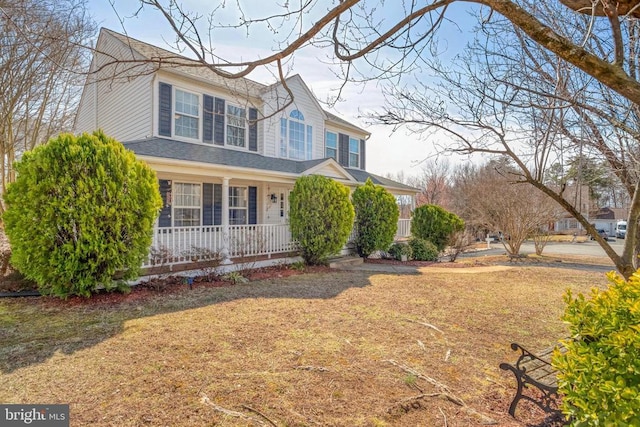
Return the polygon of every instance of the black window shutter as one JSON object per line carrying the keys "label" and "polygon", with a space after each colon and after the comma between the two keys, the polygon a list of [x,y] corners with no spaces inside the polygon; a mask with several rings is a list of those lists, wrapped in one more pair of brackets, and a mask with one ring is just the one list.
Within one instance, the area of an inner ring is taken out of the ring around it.
{"label": "black window shutter", "polygon": [[171,137],[172,95],[172,86],[169,84],[160,82],[159,87],[159,106],[158,131],[159,135]]}
{"label": "black window shutter", "polygon": [[219,145],[224,145],[225,117],[225,100],[220,98],[215,98],[214,123],[214,136],[213,140],[214,144]]}
{"label": "black window shutter", "polygon": [[208,226],[213,224],[213,184],[207,183],[203,183],[203,225]]}
{"label": "black window shutter", "polygon": [[213,184],[213,225],[222,225],[222,184]]}
{"label": "black window shutter", "polygon": [[364,139],[360,139],[360,169],[365,170],[366,168],[366,164],[365,160],[366,156],[366,144]]}
{"label": "black window shutter", "polygon": [[203,142],[208,143],[213,143],[213,122],[214,104],[214,98],[208,95],[203,95]]}
{"label": "black window shutter", "polygon": [[344,134],[339,134],[338,149],[338,161],[340,165],[347,167],[349,166],[349,136]]}
{"label": "black window shutter", "polygon": [[248,224],[257,224],[257,187],[249,186],[248,189]]}
{"label": "black window shutter", "polygon": [[162,200],[162,207],[160,211],[159,220],[159,227],[171,227],[171,180],[159,180],[159,188]]}
{"label": "black window shutter", "polygon": [[258,148],[257,139],[257,123],[256,121],[258,117],[257,108],[249,108],[249,118],[250,122],[249,127],[249,151],[257,152]]}

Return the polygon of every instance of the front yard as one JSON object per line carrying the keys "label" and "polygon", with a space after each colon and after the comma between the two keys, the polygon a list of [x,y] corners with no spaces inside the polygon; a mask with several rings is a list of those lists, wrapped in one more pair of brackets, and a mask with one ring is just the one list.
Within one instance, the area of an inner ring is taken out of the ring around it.
{"label": "front yard", "polygon": [[[468,426],[492,419],[502,426],[523,426],[505,413],[514,391],[514,378],[497,368],[500,362],[516,359],[509,342],[517,341],[534,349],[545,348],[567,333],[559,318],[563,309],[562,295],[567,287],[586,293],[590,287],[607,283],[603,273],[545,267],[520,265],[500,268],[467,268],[425,267],[419,274],[395,275],[354,272],[315,273],[224,287],[199,287],[115,302],[108,299],[102,302],[76,300],[26,299],[0,299],[0,403],[70,403],[71,425],[124,426],[160,425],[395,426]],[[531,407],[519,405],[519,420],[535,419]],[[445,394],[461,399],[466,407],[443,398]],[[441,385],[427,382],[416,374],[426,375]]]}

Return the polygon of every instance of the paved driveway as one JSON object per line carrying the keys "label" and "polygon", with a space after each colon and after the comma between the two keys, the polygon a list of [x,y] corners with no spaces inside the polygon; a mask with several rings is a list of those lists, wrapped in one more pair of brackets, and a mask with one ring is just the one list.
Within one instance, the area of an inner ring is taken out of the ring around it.
{"label": "paved driveway", "polygon": [[[579,255],[596,256],[607,256],[603,249],[594,241],[588,241],[581,243],[563,243],[549,242],[546,246],[543,252],[544,255],[557,254]],[[505,249],[501,243],[492,243],[490,250],[478,252],[484,255],[505,253]],[[521,248],[521,254],[534,254],[535,250],[533,242],[525,242]],[[618,254],[622,254],[624,240],[620,239],[614,240],[613,239],[609,242]],[[472,256],[475,254],[468,254]]]}

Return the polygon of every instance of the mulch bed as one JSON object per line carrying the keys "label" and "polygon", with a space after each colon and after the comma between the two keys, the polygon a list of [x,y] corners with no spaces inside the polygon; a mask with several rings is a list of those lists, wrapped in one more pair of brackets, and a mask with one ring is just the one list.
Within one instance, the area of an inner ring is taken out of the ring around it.
{"label": "mulch bed", "polygon": [[[143,301],[151,297],[161,294],[175,294],[203,287],[225,287],[234,286],[233,282],[222,275],[208,278],[203,276],[195,277],[191,286],[186,283],[185,277],[179,276],[166,276],[149,279],[131,287],[129,293],[101,291],[95,294],[90,298],[72,296],[66,299],[48,298],[47,304],[54,305],[74,306],[83,305],[100,306]],[[242,276],[249,280],[249,282],[262,280],[277,279],[301,274],[327,272],[330,268],[323,266],[305,266],[304,270],[299,270],[284,265],[280,266],[265,267],[241,272]]]}

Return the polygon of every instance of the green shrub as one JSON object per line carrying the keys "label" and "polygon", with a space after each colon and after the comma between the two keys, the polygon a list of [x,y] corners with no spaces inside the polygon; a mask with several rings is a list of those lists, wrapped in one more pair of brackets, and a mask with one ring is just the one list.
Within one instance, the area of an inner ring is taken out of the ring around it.
{"label": "green shrub", "polygon": [[355,211],[355,221],[357,232],[355,243],[358,255],[365,258],[375,251],[387,249],[395,237],[399,215],[399,211],[395,197],[381,186],[373,184],[371,180],[367,179],[366,183],[358,188],[353,192],[352,199]]}
{"label": "green shrub", "polygon": [[427,240],[435,244],[439,251],[444,250],[450,238],[454,233],[464,230],[464,222],[456,215],[436,205],[423,205],[414,210],[411,223],[411,232],[412,236]]}
{"label": "green shrub", "polygon": [[420,261],[437,261],[438,259],[439,251],[435,244],[427,240],[422,239],[414,237],[409,240],[409,245],[411,248],[413,259]]}
{"label": "green shrub", "polygon": [[405,255],[408,259],[412,259],[412,251],[410,246],[406,243],[401,242],[397,242],[392,244],[387,251],[394,259],[398,260],[402,260],[402,256]]}
{"label": "green shrub", "polygon": [[293,239],[298,242],[302,256],[307,264],[311,265],[326,264],[328,257],[339,252],[345,245],[352,230],[354,218],[354,210],[349,198],[349,189],[344,185],[326,177],[314,175],[297,178],[290,199],[290,225]]}
{"label": "green shrub", "polygon": [[574,426],[640,426],[640,348],[640,273],[635,273],[628,282],[611,272],[608,276],[610,283],[609,289],[603,291],[594,289],[589,300],[580,294],[574,299],[569,291],[565,296],[567,306],[563,319],[568,322],[573,340],[566,342],[567,352],[554,354],[553,364],[559,371],[559,389],[563,396],[563,410]]}
{"label": "green shrub", "polygon": [[139,161],[118,142],[99,131],[91,135],[86,133],[80,136],[64,134],[25,154],[15,165],[18,180],[8,186],[5,198],[8,208],[3,217],[7,234],[12,247],[12,264],[27,277],[38,283],[40,292],[59,296],[76,295],[88,296],[103,285],[108,291],[120,286],[112,280],[118,270],[121,280],[135,278],[152,242],[152,227],[162,202],[155,173],[145,164]]}

